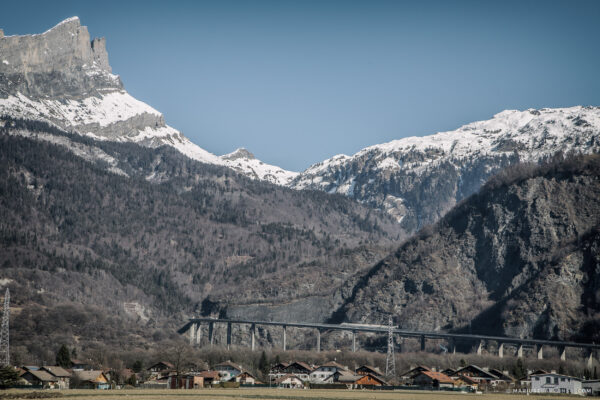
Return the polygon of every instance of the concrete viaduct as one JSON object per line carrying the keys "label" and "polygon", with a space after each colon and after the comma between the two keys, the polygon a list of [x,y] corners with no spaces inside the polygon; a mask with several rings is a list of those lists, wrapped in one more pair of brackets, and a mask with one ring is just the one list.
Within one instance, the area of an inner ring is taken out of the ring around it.
{"label": "concrete viaduct", "polygon": [[[214,340],[214,324],[227,324],[227,348],[232,345],[232,324],[249,326],[250,344],[251,349],[255,351],[256,341],[256,325],[282,327],[283,350],[287,351],[287,327],[314,329],[317,334],[315,350],[321,352],[321,333],[328,331],[346,331],[352,333],[352,351],[357,351],[356,332],[388,334],[388,327],[374,325],[307,323],[281,322],[234,319],[190,318],[187,324],[177,331],[181,334],[188,333],[191,345],[200,345],[200,324],[208,324],[208,341],[212,347]],[[415,338],[420,340],[421,350],[425,350],[426,339],[439,339],[446,340],[450,345],[449,352],[456,353],[456,341],[475,343],[477,354],[481,354],[485,343],[489,341],[498,343],[498,357],[503,358],[505,349],[505,345],[509,344],[517,347],[516,355],[522,358],[524,347],[533,347],[537,352],[538,359],[543,359],[543,346],[558,348],[561,360],[566,360],[566,348],[575,348],[587,352],[587,365],[591,368],[593,360],[593,351],[600,349],[600,344],[530,339],[524,339],[511,337],[439,332],[416,331],[394,328],[393,334],[403,338]]]}

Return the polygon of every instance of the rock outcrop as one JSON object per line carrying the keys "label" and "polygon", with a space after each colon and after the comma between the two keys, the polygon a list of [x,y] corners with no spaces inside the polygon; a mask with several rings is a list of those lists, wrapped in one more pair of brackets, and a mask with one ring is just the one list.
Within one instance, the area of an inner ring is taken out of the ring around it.
{"label": "rock outcrop", "polygon": [[425,229],[402,245],[395,253],[382,260],[358,281],[349,282],[344,291],[347,303],[334,314],[335,321],[385,322],[388,315],[392,314],[401,327],[428,330],[453,330],[522,337],[599,340],[598,327],[600,323],[600,241],[600,155],[570,158],[562,163],[553,162],[538,168],[526,165],[511,169],[491,181],[479,192],[458,205],[433,227]]}
{"label": "rock outcrop", "polygon": [[205,163],[227,166],[253,179],[262,180],[281,185],[289,183],[297,174],[256,160],[249,152],[239,152],[235,158],[219,157],[193,143],[179,131],[167,125],[163,116],[160,112],[133,97],[126,92],[119,77],[111,72],[105,39],[90,39],[87,28],[81,25],[77,16],[62,22],[42,34],[0,37],[0,115],[50,122],[60,127],[95,139],[136,143],[148,147],[170,146],[191,158]]}

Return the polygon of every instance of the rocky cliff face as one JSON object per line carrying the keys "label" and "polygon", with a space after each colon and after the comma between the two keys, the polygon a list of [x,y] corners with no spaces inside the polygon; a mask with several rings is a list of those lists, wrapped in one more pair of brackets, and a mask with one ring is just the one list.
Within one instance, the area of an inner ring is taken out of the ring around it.
{"label": "rocky cliff face", "polygon": [[119,77],[113,74],[109,62],[104,38],[91,40],[86,27],[81,25],[77,16],[62,22],[42,34],[0,37],[0,115],[50,122],[60,127],[95,139],[137,143],[148,147],[171,146],[192,159],[206,163],[227,166],[254,179],[262,180],[281,185],[287,184],[297,174],[252,158],[239,157],[234,160],[219,157],[194,144],[180,132],[166,124],[162,114],[148,105],[134,98],[125,91]]}
{"label": "rocky cliff face", "polygon": [[597,340],[600,311],[600,287],[598,279],[600,264],[599,232],[600,228],[600,155],[573,158],[561,163],[551,163],[539,168],[524,166],[511,169],[493,180],[478,193],[457,206],[432,228],[425,229],[401,246],[395,253],[384,259],[359,280],[348,284],[344,292],[346,303],[334,316],[334,320],[384,322],[390,313],[402,327],[429,330],[458,330],[526,337]]}
{"label": "rocky cliff face", "polygon": [[20,93],[30,98],[38,99],[50,97],[54,98],[83,99],[91,95],[122,90],[122,85],[118,76],[112,74],[108,59],[104,38],[91,41],[86,26],[81,26],[78,17],[73,17],[62,22],[46,32],[37,35],[7,36],[0,38],[0,74],[3,78],[0,82],[0,97],[4,98]]}
{"label": "rocky cliff face", "polygon": [[569,108],[501,112],[490,120],[471,123],[456,130],[423,137],[412,137],[369,147],[351,156],[340,155],[312,166],[292,180],[291,187],[298,189],[308,188],[346,195],[366,204],[385,210],[396,218],[406,230],[413,232],[428,224],[435,222],[459,201],[477,191],[488,178],[507,166],[521,161],[538,161],[559,151],[571,151],[588,153],[600,150],[600,107],[573,107]]}

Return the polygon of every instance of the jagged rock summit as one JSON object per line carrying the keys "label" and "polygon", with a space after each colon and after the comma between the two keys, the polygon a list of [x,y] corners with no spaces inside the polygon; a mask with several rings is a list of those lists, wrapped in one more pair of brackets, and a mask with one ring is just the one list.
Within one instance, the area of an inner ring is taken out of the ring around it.
{"label": "jagged rock summit", "polygon": [[278,184],[287,184],[296,174],[242,155],[234,161],[210,153],[193,143],[179,131],[167,125],[162,114],[150,106],[136,99],[126,92],[119,77],[113,74],[108,60],[105,39],[90,39],[87,28],[82,26],[78,17],[73,17],[63,21],[41,34],[8,36],[0,35],[0,115],[50,122],[62,128],[100,140],[134,142],[148,147],[171,146],[191,158],[202,162],[230,167],[254,179],[262,179]]}

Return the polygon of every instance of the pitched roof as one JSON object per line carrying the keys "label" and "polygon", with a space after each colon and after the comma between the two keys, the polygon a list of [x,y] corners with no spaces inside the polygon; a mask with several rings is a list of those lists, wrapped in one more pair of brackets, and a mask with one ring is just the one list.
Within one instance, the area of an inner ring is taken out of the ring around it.
{"label": "pitched roof", "polygon": [[443,373],[434,371],[423,371],[418,375],[422,374],[427,376],[433,380],[442,383],[454,383],[454,382],[450,377]]}
{"label": "pitched roof", "polygon": [[343,366],[335,361],[330,361],[326,363],[321,365],[320,367],[334,367],[340,369],[348,369],[344,366]]}
{"label": "pitched roof", "polygon": [[347,382],[345,383],[351,382],[355,382],[360,379],[364,377],[365,375],[345,374],[339,374],[338,378],[337,376],[337,381],[340,382]]}
{"label": "pitched roof", "polygon": [[363,369],[368,370],[371,374],[381,376],[383,375],[380,370],[376,367],[371,366],[367,365],[362,365],[355,370],[355,372],[361,369]]}
{"label": "pitched roof", "polygon": [[43,382],[56,382],[57,378],[46,371],[40,370],[29,370],[28,372],[39,380]]}
{"label": "pitched roof", "polygon": [[409,376],[417,374],[419,372],[423,371],[427,371],[431,370],[427,367],[422,365],[419,365],[402,374],[401,376]]}
{"label": "pitched roof", "polygon": [[229,361],[227,361],[217,364],[214,366],[215,368],[220,367],[228,366],[236,369],[240,371],[243,371],[243,367],[228,360]]}
{"label": "pitched roof", "polygon": [[74,373],[79,380],[83,381],[95,381],[99,376],[103,374],[103,372],[99,370],[94,370],[90,371],[75,371]]}
{"label": "pitched roof", "polygon": [[284,375],[275,380],[275,383],[278,384],[289,378],[294,378],[300,380],[298,381],[302,381],[303,380],[294,374],[287,374],[285,375]]}
{"label": "pitched roof", "polygon": [[369,377],[379,382],[383,385],[386,385],[387,383],[387,382],[383,380],[381,376],[376,375],[369,373],[368,373],[364,375],[358,375],[362,378]]}
{"label": "pitched roof", "polygon": [[473,364],[466,366],[457,370],[453,375],[455,376],[458,375],[463,375],[460,373],[466,370],[473,370],[477,372],[481,375],[485,375],[483,376],[490,379],[497,379],[496,375],[493,374]]}
{"label": "pitched roof", "polygon": [[307,363],[299,361],[294,361],[287,365],[286,369],[295,366],[293,365],[297,365],[310,372],[311,371],[313,370]]}
{"label": "pitched roof", "polygon": [[41,368],[56,377],[69,377],[72,375],[68,371],[63,368],[59,366],[45,366]]}
{"label": "pitched roof", "polygon": [[490,369],[489,372],[497,376],[498,378],[503,380],[512,382],[514,380],[511,376],[504,372],[497,369]]}
{"label": "pitched roof", "polygon": [[220,373],[217,371],[202,371],[198,373],[198,376],[205,378],[219,379],[220,377]]}
{"label": "pitched roof", "polygon": [[148,370],[160,364],[162,364],[171,369],[174,369],[175,367],[172,363],[164,361],[160,361],[152,365],[148,368]]}

